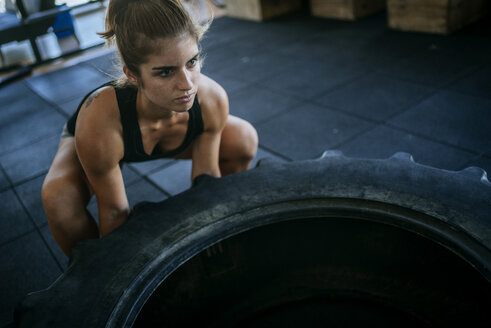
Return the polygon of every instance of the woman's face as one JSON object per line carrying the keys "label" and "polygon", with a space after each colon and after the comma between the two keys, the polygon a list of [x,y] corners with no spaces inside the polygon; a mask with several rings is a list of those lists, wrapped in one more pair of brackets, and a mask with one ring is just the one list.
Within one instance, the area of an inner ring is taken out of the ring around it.
{"label": "woman's face", "polygon": [[140,91],[144,104],[171,112],[185,112],[191,108],[197,92],[200,75],[199,50],[196,40],[187,33],[175,38],[170,38],[160,39],[157,46],[160,51],[147,57],[147,62],[140,66],[141,77],[140,84]]}

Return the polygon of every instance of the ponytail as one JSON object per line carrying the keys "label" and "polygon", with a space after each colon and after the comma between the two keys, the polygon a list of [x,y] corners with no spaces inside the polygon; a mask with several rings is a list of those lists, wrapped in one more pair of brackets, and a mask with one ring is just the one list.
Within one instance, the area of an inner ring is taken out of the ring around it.
{"label": "ponytail", "polygon": [[[199,42],[211,22],[201,25],[196,22],[179,0],[110,0],[107,11],[105,23],[105,31],[98,33],[102,38],[106,39],[109,45],[116,44],[118,50],[121,64],[140,77],[139,66],[147,60],[147,56],[157,52],[155,40],[171,37],[176,37],[186,33]],[[123,78],[123,83],[128,82]]]}

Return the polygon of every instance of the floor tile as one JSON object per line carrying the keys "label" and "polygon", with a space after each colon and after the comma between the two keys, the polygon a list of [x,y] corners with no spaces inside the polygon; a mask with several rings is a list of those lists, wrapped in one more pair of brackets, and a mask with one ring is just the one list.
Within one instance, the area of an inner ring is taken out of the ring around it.
{"label": "floor tile", "polygon": [[129,166],[140,174],[143,175],[147,175],[153,172],[161,169],[169,165],[175,161],[174,159],[170,159],[162,158],[164,159],[159,159],[151,161],[130,163],[127,165]]}
{"label": "floor tile", "polygon": [[[352,51],[363,51],[372,56],[374,51],[384,57],[388,57],[390,61],[397,59],[406,58],[417,55],[428,50],[434,51],[438,49],[445,55],[453,55],[456,53],[442,46],[446,41],[450,44],[456,43],[450,39],[454,36],[449,36],[427,33],[422,33],[398,30],[387,28],[387,17],[378,17],[372,16],[372,23],[373,27],[361,32],[360,26],[349,25],[345,28],[339,31],[339,35],[345,34],[351,37],[343,40],[349,42],[344,49]],[[352,42],[352,38],[360,38],[366,41]],[[327,39],[332,33],[328,32],[324,37]]]}
{"label": "floor tile", "polygon": [[0,167],[0,192],[5,190],[6,189],[10,187],[10,183],[6,175],[4,174],[2,169]]}
{"label": "floor tile", "polygon": [[257,82],[261,86],[287,94],[315,101],[315,98],[328,92],[332,89],[343,85],[365,74],[368,71],[355,61],[346,60],[346,58],[337,57],[326,60],[320,59],[313,62],[301,62],[291,70],[286,70],[265,79]]}
{"label": "floor tile", "polygon": [[98,209],[96,198],[97,197],[92,197],[87,207],[88,212],[90,213],[97,224],[99,224]]}
{"label": "floor tile", "polygon": [[68,258],[57,244],[50,230],[48,225],[44,225],[44,226],[40,228],[41,233],[44,240],[49,248],[51,252],[54,256],[57,263],[62,270],[65,270],[68,264]]}
{"label": "floor tile", "polygon": [[389,124],[406,130],[415,134],[419,134],[444,143],[479,153],[490,150],[491,145],[491,131],[489,123],[491,120],[491,100],[484,98],[474,97],[446,91],[442,91],[391,120]]}
{"label": "floor tile", "polygon": [[83,99],[85,95],[81,95],[71,100],[64,102],[57,103],[58,107],[60,108],[63,113],[65,113],[67,118],[71,117],[76,111],[77,110],[80,103]]}
{"label": "floor tile", "polygon": [[250,60],[251,57],[257,56],[264,52],[264,48],[259,47],[236,41],[219,47],[203,51],[202,56],[202,69],[205,74],[210,73],[214,73],[222,71],[227,68],[243,64]]}
{"label": "floor tile", "polygon": [[465,60],[471,60],[477,63],[488,63],[491,55],[491,46],[489,43],[490,32],[491,30],[489,24],[482,24],[490,17],[485,17],[479,21],[464,28],[450,35],[442,36],[433,41],[433,49],[438,49],[447,54],[456,55]]}
{"label": "floor tile", "polygon": [[139,203],[144,201],[153,202],[158,202],[163,200],[167,198],[167,195],[160,190],[151,183],[147,181],[142,179],[126,188],[127,197],[131,207],[132,207]]}
{"label": "floor tile", "polygon": [[328,19],[324,19],[326,23],[318,27],[317,31],[305,34],[296,39],[292,39],[289,43],[281,46],[278,50],[281,53],[309,59],[319,59],[331,56],[335,56],[340,52],[346,52],[361,57],[366,57],[371,59],[371,61],[392,60],[410,53],[418,47],[418,43],[408,38],[401,38],[398,33],[386,29],[383,22],[379,22],[373,25],[373,28],[369,28],[365,30],[358,28],[350,29],[350,22],[337,21]]}
{"label": "floor tile", "polygon": [[212,72],[208,73],[206,69],[206,67],[202,72],[209,77],[214,80],[222,86],[229,95],[240,90],[250,84],[247,83],[247,82],[239,80],[240,79],[228,77],[221,74],[216,73]]}
{"label": "floor tile", "polygon": [[[274,20],[265,21],[261,23],[258,30],[244,35],[239,39],[242,43],[255,45],[257,47],[262,47],[266,50],[273,51],[280,49],[298,40],[304,39],[308,36],[314,35],[325,29],[331,28],[334,25],[326,20],[314,19],[301,13],[293,13],[293,14],[275,18]],[[261,42],[257,42],[256,35],[260,35]]]}
{"label": "floor tile", "polygon": [[216,19],[215,19],[201,41],[201,45],[206,53],[209,49],[216,49],[231,42],[245,38],[249,35],[255,35],[261,28],[261,24],[257,22],[227,17],[221,17]]}
{"label": "floor tile", "polygon": [[264,53],[253,56],[232,57],[230,62],[222,67],[217,69],[217,72],[229,77],[236,78],[242,81],[249,82],[256,82],[262,79],[272,76],[285,69],[285,67],[296,67],[299,60],[293,57],[285,55],[269,53]]}
{"label": "floor tile", "polygon": [[479,64],[463,60],[457,55],[451,55],[444,53],[438,48],[429,48],[424,51],[394,63],[389,63],[381,68],[380,71],[393,77],[433,87],[440,87],[452,82],[477,68]]}
{"label": "floor tile", "polygon": [[414,55],[428,48],[432,43],[435,36],[431,35],[426,35],[385,29],[369,38],[364,38],[365,42],[359,42],[351,43],[344,47],[344,50],[351,54],[360,58],[359,61],[363,63],[369,69],[375,70],[385,66],[389,63],[394,63]]}
{"label": "floor tile", "polygon": [[280,113],[289,110],[298,106],[303,100],[299,98],[277,93],[277,92],[254,86],[249,86],[229,95],[230,114],[240,117],[254,124],[258,122],[263,121],[276,116]]}
{"label": "floor tile", "polygon": [[181,160],[173,164],[148,176],[149,179],[161,188],[170,194],[175,195],[184,191],[191,187],[191,170],[192,164],[190,160]]}
{"label": "floor tile", "polygon": [[316,42],[320,44],[326,44],[335,49],[356,50],[365,45],[371,42],[381,35],[386,32],[386,26],[380,16],[377,17],[373,16],[363,18],[357,22],[356,27],[348,21],[337,21],[336,24],[324,29],[319,34],[312,36]]}
{"label": "floor tile", "polygon": [[[60,114],[49,104],[30,90],[24,83],[20,83],[21,87],[12,87],[16,85],[10,85],[5,88],[0,88],[0,97],[2,100],[2,109],[0,112],[0,155],[31,143],[36,140],[59,132],[55,132],[54,127],[59,126],[60,131],[65,118]],[[4,98],[6,102],[3,103]]]}
{"label": "floor tile", "polygon": [[384,126],[379,126],[342,145],[339,148],[346,156],[366,158],[387,158],[398,152],[404,152],[412,154],[416,162],[422,164],[450,170],[457,170],[468,161],[474,154],[463,151],[404,132]]}
{"label": "floor tile", "polygon": [[30,108],[30,107],[40,103],[42,101],[27,85],[23,80],[19,82],[6,85],[0,88],[0,102],[2,105],[2,109],[0,112],[0,121],[3,125],[6,119],[7,121],[11,115],[18,114],[19,108]]}
{"label": "floor tile", "polygon": [[38,232],[35,231],[0,247],[0,275],[1,279],[0,288],[0,293],[2,296],[0,300],[0,317],[6,319],[7,322],[0,322],[1,327],[13,318],[7,314],[13,314],[14,308],[28,293],[41,290],[46,288],[56,280],[61,273],[60,269],[52,256],[48,251]]}
{"label": "floor tile", "polygon": [[468,76],[453,83],[449,88],[450,90],[459,92],[464,93],[470,95],[491,98],[491,65],[489,65],[479,69],[473,73]]}
{"label": "floor tile", "polygon": [[285,159],[267,150],[260,148],[258,148],[256,155],[256,156],[251,163],[250,168],[251,169],[256,167],[261,160],[269,160],[277,162],[288,162]]}
{"label": "floor tile", "polygon": [[98,71],[104,75],[110,80],[116,79],[120,77],[123,73],[120,67],[120,62],[116,51],[108,53],[90,60],[87,64],[93,67]]}
{"label": "floor tile", "polygon": [[27,211],[38,227],[43,226],[47,224],[47,220],[43,206],[42,202],[41,193],[42,184],[43,184],[45,176],[43,175],[14,187]]}
{"label": "floor tile", "polygon": [[4,154],[0,156],[0,162],[13,184],[17,184],[18,183],[47,172],[57,151],[60,139],[59,135],[54,135],[31,144],[14,151]]}
{"label": "floor tile", "polygon": [[131,185],[132,184],[142,179],[142,176],[135,170],[127,165],[123,165],[122,172],[123,179],[125,186]]}
{"label": "floor tile", "polygon": [[[19,185],[15,186],[15,188],[28,212],[35,222],[38,227],[41,227],[47,224],[47,218],[43,206],[41,196],[41,189],[46,175],[42,175]],[[123,168],[123,177],[125,180],[125,184],[134,184],[142,178],[131,169],[130,169],[125,166]],[[96,214],[97,210],[92,213]]]}
{"label": "floor tile", "polygon": [[0,193],[0,199],[2,200],[0,203],[0,245],[1,245],[35,229],[34,225],[28,216],[12,189],[9,189]]}
{"label": "floor tile", "polygon": [[285,55],[293,56],[298,58],[307,59],[311,61],[324,57],[328,57],[335,54],[339,52],[343,52],[343,47],[328,41],[324,39],[320,36],[311,36],[301,39],[295,40],[287,44],[276,50],[278,52]]}
{"label": "floor tile", "polygon": [[264,25],[266,29],[282,34],[288,35],[292,34],[296,37],[304,37],[307,35],[315,35],[322,31],[334,28],[338,26],[343,25],[344,21],[314,17],[310,13],[309,9],[303,7],[302,9],[276,17],[274,19],[265,21],[262,25]]}
{"label": "floor tile", "polygon": [[86,94],[100,85],[110,80],[109,78],[94,68],[81,64],[59,70],[27,79],[26,82],[40,95],[47,100],[56,103],[63,103]]}
{"label": "floor tile", "polygon": [[428,87],[383,76],[376,74],[370,74],[344,86],[316,98],[319,103],[328,107],[351,113],[370,120],[383,121],[405,110],[407,106],[418,102],[423,99],[427,95],[431,94],[434,90]]}
{"label": "floor tile", "polygon": [[295,160],[315,158],[321,155],[323,151],[334,148],[370,128],[372,124],[366,121],[359,119],[312,104],[306,104],[292,111],[280,115],[274,119],[258,125],[259,143],[269,149]]}
{"label": "floor tile", "polygon": [[34,142],[45,139],[48,139],[53,136],[60,136],[62,128],[66,120],[61,114],[54,112],[39,111],[26,114],[23,119],[12,123],[5,126],[0,129],[0,155],[3,155],[7,153],[29,145]]}

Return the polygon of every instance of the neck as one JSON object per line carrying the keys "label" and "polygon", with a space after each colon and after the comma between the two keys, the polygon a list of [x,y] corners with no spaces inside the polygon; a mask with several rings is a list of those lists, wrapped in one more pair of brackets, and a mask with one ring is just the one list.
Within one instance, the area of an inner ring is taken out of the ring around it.
{"label": "neck", "polygon": [[136,106],[136,110],[138,114],[139,120],[150,121],[172,120],[177,114],[176,112],[160,107],[149,101],[144,97],[140,91],[137,92]]}

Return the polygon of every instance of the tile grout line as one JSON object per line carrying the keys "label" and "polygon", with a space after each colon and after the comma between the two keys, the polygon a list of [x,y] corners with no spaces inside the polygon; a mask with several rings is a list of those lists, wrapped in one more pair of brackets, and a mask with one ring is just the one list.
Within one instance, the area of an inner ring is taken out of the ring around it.
{"label": "tile grout line", "polygon": [[397,126],[390,123],[385,123],[384,125],[388,127],[398,131],[407,133],[423,139],[429,141],[462,151],[477,155],[481,154],[481,152],[463,147],[450,143],[429,137],[425,135],[403,128]]}
{"label": "tile grout line", "polygon": [[[435,139],[419,133],[411,131],[407,129],[402,128],[390,123],[389,121],[398,116],[408,111],[413,107],[418,105],[431,98],[443,91],[450,90],[447,88],[460,80],[467,77],[476,72],[480,69],[486,65],[482,64],[473,69],[458,77],[456,77],[436,88],[434,92],[431,92],[426,95],[424,99],[411,105],[403,111],[392,116],[387,119],[383,124],[384,125],[390,128],[416,136],[428,141],[434,142],[452,148],[474,154],[475,155],[479,155],[479,152],[463,147]],[[473,96],[476,98],[483,98],[479,97]]]}
{"label": "tile grout line", "polygon": [[[18,82],[25,85],[33,94],[41,99],[45,102],[51,107],[54,107],[55,111],[62,115],[63,117],[68,118],[67,114],[61,111],[57,104],[45,99],[45,98],[40,95],[34,90],[32,88],[25,80]],[[22,149],[24,147],[34,144],[34,143],[42,141],[44,139],[50,138],[55,136],[56,134],[52,133],[54,134],[47,134],[34,139],[13,149],[8,150],[3,152],[0,152],[0,157],[12,152]],[[60,132],[57,134],[60,135],[61,133],[61,129],[60,127]]]}
{"label": "tile grout line", "polygon": [[8,185],[0,190],[0,192],[3,192],[13,188],[12,182],[9,176],[7,175],[5,170],[2,164],[0,162],[0,172],[4,175],[6,180],[8,184]]}
{"label": "tile grout line", "polygon": [[[30,233],[36,231],[41,239],[45,245],[48,251],[58,266],[61,272],[65,271],[64,270],[63,265],[60,263],[49,245],[49,244],[43,235],[40,228],[36,223],[30,212],[29,212],[17,191],[15,187],[14,187],[10,178],[6,173],[2,166],[0,164],[0,169],[4,175],[5,175],[7,180],[12,186],[11,190],[12,190],[16,197],[22,208],[29,218],[31,222],[34,226],[34,228]],[[24,234],[25,235],[28,233]]]}
{"label": "tile grout line", "polygon": [[16,241],[17,240],[26,236],[36,231],[35,227],[34,229],[33,227],[32,229],[25,232],[15,237],[4,242],[0,243],[0,248],[5,246],[11,243]]}
{"label": "tile grout line", "polygon": [[[135,169],[135,168],[128,165],[129,170],[130,169],[139,176],[141,180],[145,181],[163,193],[167,198],[172,197],[172,194],[171,194],[167,191],[161,187],[149,178],[147,174],[142,174]],[[173,165],[172,161],[169,165],[165,165],[159,168],[149,171],[152,172],[157,172],[157,170],[163,169]],[[128,187],[130,187],[135,184],[140,180],[137,180],[127,186]]]}
{"label": "tile grout line", "polygon": [[27,81],[22,81],[31,92],[35,95],[41,99],[54,109],[57,113],[61,114],[63,117],[67,118],[71,117],[65,113],[58,105],[58,104],[46,98],[39,94],[31,87],[30,83],[27,83]]}
{"label": "tile grout line", "polygon": [[459,90],[457,90],[447,89],[449,88],[442,90],[458,94],[459,95],[467,97],[479,99],[489,101],[491,101],[491,97],[489,97],[473,94],[464,92]]}
{"label": "tile grout line", "polygon": [[[380,126],[385,126],[401,132],[407,133],[422,138],[422,139],[470,153],[476,155],[480,154],[478,152],[462,147],[441,141],[394,125],[388,122],[390,120],[408,111],[413,107],[418,105],[431,98],[440,92],[447,90],[449,86],[462,79],[474,73],[485,65],[482,64],[472,70],[470,70],[464,74],[449,81],[436,88],[434,88],[432,92],[428,92],[427,94],[411,103],[404,105],[402,110],[389,116],[382,121],[371,120],[345,111],[331,106],[326,106],[314,101],[311,102],[319,106],[323,107],[349,115],[353,117],[365,120],[369,122],[376,123],[372,128],[367,129],[363,132],[358,134],[354,137],[340,143],[335,147],[340,147],[353,140],[357,137],[374,129]],[[395,77],[377,72],[375,69],[373,72],[388,77],[393,78]],[[411,81],[407,81],[404,79],[399,79],[404,82],[409,82],[421,86],[421,84]],[[473,96],[477,98],[483,98],[481,97]]]}
{"label": "tile grout line", "polygon": [[0,157],[4,156],[11,153],[22,149],[25,147],[35,144],[35,143],[43,141],[44,139],[48,139],[56,136],[60,136],[61,134],[61,129],[60,127],[60,132],[55,134],[54,133],[50,134],[46,134],[38,137],[29,141],[29,142],[22,144],[12,149],[0,152]]}
{"label": "tile grout line", "polygon": [[124,163],[129,167],[141,177],[143,178],[144,177],[155,173],[161,170],[169,167],[175,165],[177,160],[175,159],[173,159],[167,163],[163,164],[162,165],[152,169],[145,173],[143,173],[139,172],[137,168],[136,168],[131,164],[135,163],[139,163],[137,162]]}
{"label": "tile grout line", "polygon": [[390,78],[399,80],[408,83],[410,83],[425,87],[429,87],[440,91],[444,90],[448,90],[448,86],[449,87],[458,81],[466,78],[473,74],[479,70],[486,66],[486,64],[480,64],[473,68],[470,68],[445,82],[441,83],[437,85],[428,84],[417,82],[408,78],[402,77],[397,77],[391,74],[381,70],[374,70],[374,72],[383,76]]}
{"label": "tile grout line", "polygon": [[285,160],[289,162],[290,162],[294,161],[290,158],[268,147],[263,144],[260,143],[257,147],[272,154]]}
{"label": "tile grout line", "polygon": [[46,175],[48,172],[48,170],[43,170],[43,171],[37,174],[27,178],[25,178],[16,182],[12,184],[13,189],[14,188],[31,181]]}
{"label": "tile grout line", "polygon": [[[258,121],[254,122],[255,125],[259,125],[269,121],[276,117],[287,113],[295,109],[295,106],[300,104],[304,102],[335,111],[360,119],[375,123],[381,123],[378,121],[372,120],[350,112],[346,112],[333,107],[327,106],[312,100],[310,98],[314,98],[314,96],[308,98],[289,94],[280,90],[275,89],[270,87],[266,85],[263,85],[258,81],[254,82],[246,82],[246,85],[239,90],[235,91],[231,93],[240,93],[241,89],[245,89],[248,87],[264,88],[276,95],[287,96],[294,99],[299,100],[299,104],[293,104],[287,107],[283,110],[275,114]],[[365,75],[363,75],[352,79],[349,82],[352,82]],[[339,86],[335,86],[328,91],[335,89]],[[346,85],[348,82],[346,81],[343,85]],[[319,91],[319,95],[321,94]]]}
{"label": "tile grout line", "polygon": [[377,124],[379,125],[374,125],[360,131],[352,136],[341,142],[332,147],[334,151],[335,150],[340,150],[341,147],[346,144],[365,134],[370,131],[384,124]]}
{"label": "tile grout line", "polygon": [[[326,108],[344,114],[360,119],[365,120],[371,123],[379,124],[383,124],[397,116],[405,112],[415,106],[434,96],[440,90],[434,89],[433,90],[416,99],[412,99],[412,101],[408,101],[400,106],[400,110],[380,120],[372,119],[363,116],[352,112],[341,109],[337,107],[333,107],[332,105],[325,105],[321,103],[314,100],[310,102],[318,106]],[[415,85],[422,86],[417,84]],[[414,82],[411,83],[415,84]]]}

